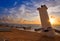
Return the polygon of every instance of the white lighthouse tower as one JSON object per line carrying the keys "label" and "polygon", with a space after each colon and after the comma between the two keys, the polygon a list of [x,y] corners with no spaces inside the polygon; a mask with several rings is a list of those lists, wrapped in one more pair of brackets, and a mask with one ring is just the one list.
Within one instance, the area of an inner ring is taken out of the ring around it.
{"label": "white lighthouse tower", "polygon": [[47,8],[48,9],[46,5],[41,5],[41,9],[40,7],[38,8],[36,9],[38,9],[41,20],[42,30],[41,31],[42,35],[49,36],[47,37],[51,37],[55,36],[54,30],[53,30],[51,25],[49,21],[49,17],[47,12]]}

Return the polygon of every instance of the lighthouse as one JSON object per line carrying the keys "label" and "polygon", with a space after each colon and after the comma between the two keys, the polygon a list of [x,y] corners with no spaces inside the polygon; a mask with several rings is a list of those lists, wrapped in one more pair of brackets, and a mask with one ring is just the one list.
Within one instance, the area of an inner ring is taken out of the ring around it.
{"label": "lighthouse", "polygon": [[42,6],[36,9],[40,12],[39,13],[41,21],[42,28],[41,33],[42,35],[50,37],[54,37],[55,35],[54,31],[49,20],[49,18],[47,10],[48,9],[46,5],[40,5]]}

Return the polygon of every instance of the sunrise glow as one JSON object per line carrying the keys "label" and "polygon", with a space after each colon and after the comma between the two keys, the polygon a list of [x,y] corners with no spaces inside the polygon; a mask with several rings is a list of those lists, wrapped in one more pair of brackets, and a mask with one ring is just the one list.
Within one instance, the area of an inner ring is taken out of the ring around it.
{"label": "sunrise glow", "polygon": [[39,11],[38,13],[37,8],[41,6],[43,4],[44,4],[48,7],[47,11],[50,18],[51,25],[52,24],[56,24],[60,25],[60,3],[59,5],[60,1],[60,0],[21,0],[17,1],[19,0],[16,0],[12,1],[14,0],[7,1],[3,1],[1,0],[0,3],[0,22],[9,23],[23,24],[41,24],[40,16],[39,15]]}
{"label": "sunrise glow", "polygon": [[50,20],[51,24],[55,24],[55,19],[54,18],[50,18]]}

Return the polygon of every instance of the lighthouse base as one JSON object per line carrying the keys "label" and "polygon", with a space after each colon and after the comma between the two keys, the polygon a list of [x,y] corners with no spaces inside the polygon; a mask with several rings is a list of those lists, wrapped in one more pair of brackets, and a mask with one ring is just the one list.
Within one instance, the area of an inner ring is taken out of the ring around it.
{"label": "lighthouse base", "polygon": [[44,36],[50,37],[54,37],[55,35],[55,31],[51,28],[49,29],[43,29],[41,30],[41,34]]}

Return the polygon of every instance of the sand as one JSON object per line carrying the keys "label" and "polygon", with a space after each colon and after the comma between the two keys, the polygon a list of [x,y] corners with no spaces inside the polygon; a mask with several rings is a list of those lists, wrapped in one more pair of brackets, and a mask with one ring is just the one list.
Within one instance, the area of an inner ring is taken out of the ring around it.
{"label": "sand", "polygon": [[44,36],[40,33],[27,31],[15,29],[16,28],[12,29],[10,30],[12,31],[7,31],[3,32],[5,31],[0,31],[0,41],[4,40],[15,41],[60,41],[60,36],[56,35],[55,37],[48,37]]}

